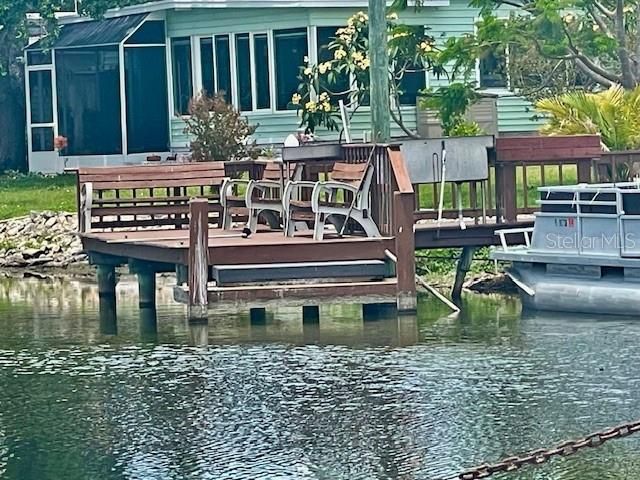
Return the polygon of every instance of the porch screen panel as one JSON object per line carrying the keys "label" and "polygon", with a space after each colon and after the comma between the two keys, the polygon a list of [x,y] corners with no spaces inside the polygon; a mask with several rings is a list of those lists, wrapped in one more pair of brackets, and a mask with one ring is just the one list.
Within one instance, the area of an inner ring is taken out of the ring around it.
{"label": "porch screen panel", "polygon": [[29,79],[31,115],[31,123],[36,124],[53,123],[52,88],[52,72],[49,70],[42,70],[40,71],[33,71],[29,72]]}
{"label": "porch screen panel", "polygon": [[230,51],[229,37],[226,35],[220,35],[215,37],[215,45],[216,63],[215,67],[216,73],[217,92],[223,92],[226,102],[231,103],[231,74]]}
{"label": "porch screen panel", "polygon": [[35,127],[31,129],[32,135],[32,152],[46,152],[54,150],[54,132],[52,127]]}
{"label": "porch screen panel", "polygon": [[178,38],[172,39],[173,86],[174,108],[176,114],[184,115],[188,114],[189,107],[189,103],[193,95],[191,54],[191,45],[190,38]]}
{"label": "porch screen panel", "polygon": [[256,34],[254,37],[254,62],[256,89],[256,105],[257,109],[267,109],[271,107],[271,95],[269,73],[269,52],[268,39],[266,34]]}
{"label": "porch screen panel", "polygon": [[213,95],[215,92],[213,51],[213,42],[212,38],[204,38],[200,40],[201,64],[202,85],[204,91],[209,95]]}
{"label": "porch screen panel", "polygon": [[68,138],[69,145],[67,151],[69,155],[105,155],[122,153],[121,106],[119,79],[119,59],[117,46],[63,49],[56,50],[56,67],[58,110],[59,134]]}
{"label": "porch screen panel", "polygon": [[166,56],[164,47],[141,47],[137,48],[125,48],[125,73],[127,120],[127,153],[163,152],[168,150],[169,144],[169,122],[167,96]]}
{"label": "porch screen panel", "polygon": [[304,62],[304,57],[308,55],[307,29],[288,29],[274,31],[275,57],[276,88],[277,110],[286,110],[291,100],[292,95],[296,92],[299,82],[298,78],[299,72],[299,66]]}
{"label": "porch screen panel", "polygon": [[252,95],[251,68],[251,59],[249,34],[240,34],[235,36],[236,46],[236,57],[238,101],[238,106],[241,111],[251,111],[253,102]]}

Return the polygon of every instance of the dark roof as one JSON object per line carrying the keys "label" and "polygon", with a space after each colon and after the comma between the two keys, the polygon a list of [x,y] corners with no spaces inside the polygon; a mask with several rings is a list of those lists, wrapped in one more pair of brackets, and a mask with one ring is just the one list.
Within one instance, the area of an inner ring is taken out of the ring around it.
{"label": "dark roof", "polygon": [[[146,13],[93,21],[90,21],[68,24],[61,27],[58,37],[49,48],[70,48],[97,45],[115,45],[121,42],[140,25],[147,15]],[[42,46],[42,39],[28,47],[29,50],[40,49]]]}

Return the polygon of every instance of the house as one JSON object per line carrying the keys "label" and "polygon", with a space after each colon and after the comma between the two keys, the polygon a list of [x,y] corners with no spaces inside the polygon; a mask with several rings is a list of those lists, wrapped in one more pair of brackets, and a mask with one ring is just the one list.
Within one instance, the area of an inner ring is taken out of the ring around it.
{"label": "house", "polygon": [[[312,62],[318,59],[318,52],[354,12],[367,8],[367,1],[359,0],[162,0],[113,10],[97,21],[75,16],[62,19],[62,31],[49,49],[41,40],[25,50],[29,167],[31,171],[52,172],[68,167],[142,162],[150,155],[164,156],[188,148],[188,139],[184,132],[184,121],[190,98],[199,91],[225,91],[227,96],[258,128],[256,138],[259,143],[278,144],[300,124],[296,112],[289,109],[289,101],[297,86],[298,67],[307,55]],[[479,84],[498,95],[498,122],[500,134],[535,130],[529,103],[509,91],[503,65],[492,58],[479,63],[477,71]],[[472,31],[479,11],[468,6],[468,0],[426,0],[419,13],[410,9],[400,17],[407,24],[427,26],[438,41]],[[415,93],[426,85],[437,86],[441,80],[422,75],[412,81],[403,115],[409,127],[416,127]],[[351,122],[353,138],[360,138],[368,127],[369,113],[362,107]],[[54,136],[68,137],[68,146],[59,156],[54,147]],[[334,133],[318,131],[321,138],[331,138]],[[401,135],[400,129],[393,129],[392,134]]]}

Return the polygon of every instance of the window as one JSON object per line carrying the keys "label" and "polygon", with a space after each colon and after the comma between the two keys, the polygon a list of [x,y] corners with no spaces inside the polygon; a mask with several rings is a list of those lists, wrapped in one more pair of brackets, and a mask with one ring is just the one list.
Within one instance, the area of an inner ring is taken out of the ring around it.
{"label": "window", "polygon": [[271,106],[271,95],[269,71],[269,47],[267,34],[257,34],[253,36],[254,44],[254,59],[256,94],[256,109],[269,109]]}
{"label": "window", "polygon": [[44,124],[53,122],[52,87],[52,72],[49,70],[44,70],[40,71],[33,71],[29,72],[29,82],[31,113],[31,124]]}
{"label": "window", "polygon": [[172,40],[173,85],[174,107],[175,114],[188,115],[189,103],[193,95],[191,57],[191,45],[190,40],[187,36],[186,38],[176,38]]}
{"label": "window", "polygon": [[298,78],[299,72],[298,70],[304,59],[308,54],[307,33],[307,29],[274,30],[276,88],[276,108],[279,110],[286,110],[293,94],[297,89],[299,82]]}
{"label": "window", "polygon": [[31,51],[27,51],[27,64],[31,66],[44,65],[50,65],[52,62],[52,56],[50,50],[46,51],[40,50],[33,50]]}
{"label": "window", "polygon": [[[334,39],[336,35],[336,31],[341,27],[317,27],[318,64],[332,60],[334,57],[333,51],[329,50],[329,45]],[[321,91],[328,91],[335,94],[337,93],[348,92],[350,88],[350,80],[348,72],[341,72],[335,79],[335,81],[324,86],[321,84]],[[341,99],[347,102],[349,95],[348,93],[344,93],[336,97],[337,99]]]}
{"label": "window", "polygon": [[164,21],[145,21],[129,39],[124,43],[127,45],[165,44],[165,26]]}
{"label": "window", "polygon": [[225,100],[229,103],[231,102],[231,66],[229,37],[226,35],[220,35],[215,37],[215,47],[216,63],[215,67],[216,75],[216,82],[217,92],[221,92],[224,93]]}
{"label": "window", "polygon": [[[426,73],[423,71],[407,71],[404,75],[398,85],[400,90],[399,99],[401,105],[416,105],[416,100],[419,91],[426,88]],[[414,67],[410,66],[409,69],[420,69],[420,66]]]}
{"label": "window", "polygon": [[486,52],[479,60],[479,83],[481,88],[504,88],[508,87],[507,60],[507,55],[504,48],[492,48]]}
{"label": "window", "polygon": [[56,50],[56,68],[59,134],[68,138],[69,144],[67,151],[69,155],[102,155],[122,153],[121,108],[120,93],[119,58],[117,45],[108,47],[92,47]]}
{"label": "window", "polygon": [[214,70],[213,43],[212,38],[202,38],[200,41],[201,63],[202,85],[203,89],[208,95],[212,95],[215,93]]}
{"label": "window", "polygon": [[164,46],[125,48],[125,80],[127,123],[127,153],[163,152],[168,150],[169,138],[169,128],[168,107],[166,98],[167,86],[166,55]]}
{"label": "window", "polygon": [[251,54],[250,50],[249,33],[241,34],[235,36],[236,48],[236,69],[238,105],[241,111],[251,111],[253,106],[251,72]]}

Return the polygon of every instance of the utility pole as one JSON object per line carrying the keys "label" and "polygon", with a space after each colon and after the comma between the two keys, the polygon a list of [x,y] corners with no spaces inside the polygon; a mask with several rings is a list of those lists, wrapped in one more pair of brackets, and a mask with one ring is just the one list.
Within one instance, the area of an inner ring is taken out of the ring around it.
{"label": "utility pole", "polygon": [[373,136],[373,141],[382,143],[390,141],[390,115],[389,74],[388,69],[389,61],[386,19],[386,0],[369,0],[368,12],[369,20],[370,77],[370,89],[371,121]]}

